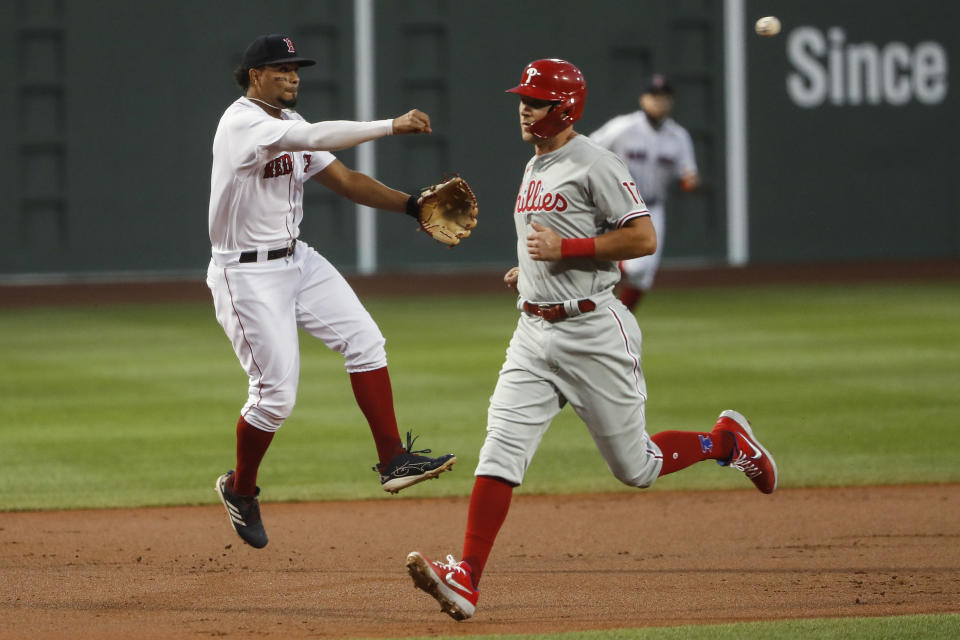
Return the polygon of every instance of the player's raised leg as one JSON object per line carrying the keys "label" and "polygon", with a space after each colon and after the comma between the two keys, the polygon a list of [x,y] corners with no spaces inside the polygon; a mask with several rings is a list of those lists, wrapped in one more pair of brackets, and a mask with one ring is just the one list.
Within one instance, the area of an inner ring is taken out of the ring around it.
{"label": "player's raised leg", "polygon": [[670,474],[702,461],[709,460],[725,461],[730,458],[734,450],[734,438],[731,434],[706,432],[667,430],[655,434],[650,438],[661,449],[663,462],[659,476]]}
{"label": "player's raised leg", "polygon": [[712,459],[722,465],[744,472],[757,488],[764,493],[773,493],[777,486],[778,472],[774,459],[755,437],[746,418],[737,411],[727,410],[722,412],[711,432],[675,431],[664,431],[653,435],[651,439],[658,445],[663,454],[663,463],[660,476],[678,471],[697,462]]}
{"label": "player's raised leg", "polygon": [[377,449],[378,463],[373,469],[378,472],[383,490],[394,493],[425,480],[435,478],[452,467],[456,460],[455,454],[445,454],[438,457],[426,456],[430,449],[412,450],[415,439],[408,431],[405,444],[401,439],[394,408],[394,401],[385,348],[385,340],[377,325],[341,274],[322,256],[309,246],[297,256],[305,281],[312,284],[297,295],[297,323],[303,329],[343,355],[356,401],[367,421]]}

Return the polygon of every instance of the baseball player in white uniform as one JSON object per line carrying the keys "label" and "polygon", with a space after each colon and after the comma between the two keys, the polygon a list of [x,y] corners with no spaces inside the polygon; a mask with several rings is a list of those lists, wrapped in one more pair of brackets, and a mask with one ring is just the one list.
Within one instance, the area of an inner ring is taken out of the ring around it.
{"label": "baseball player in white uniform", "polygon": [[411,450],[413,444],[409,431],[404,446],[397,425],[382,333],[343,277],[323,256],[298,238],[303,212],[303,182],[313,179],[348,199],[375,208],[417,214],[415,198],[346,167],[329,152],[392,134],[431,133],[429,117],[416,109],[391,120],[368,122],[334,121],[309,124],[294,110],[298,93],[300,68],[316,63],[298,55],[292,39],[279,33],[256,38],[247,48],[234,76],[244,93],[223,114],[214,137],[209,222],[212,255],[207,274],[217,317],[249,378],[248,397],[237,424],[237,466],[218,478],[215,486],[236,532],[251,546],[262,549],[268,540],[261,520],[256,482],[259,465],[274,435],[294,409],[300,368],[297,329],[302,329],[342,355],[358,405],[370,425],[377,448],[381,486],[392,493],[448,470],[456,460],[453,453],[433,458]]}
{"label": "baseball player in white uniform", "polygon": [[644,413],[647,391],[641,367],[641,334],[635,317],[611,293],[620,276],[616,261],[654,253],[657,238],[646,206],[622,160],[572,128],[582,114],[586,92],[584,77],[573,64],[559,59],[541,59],[526,65],[519,85],[507,91],[520,96],[519,115],[522,139],[534,146],[535,156],[527,163],[514,211],[519,266],[507,271],[504,281],[518,290],[519,320],[489,405],[486,441],[481,449],[468,514],[461,561],[448,554],[445,562],[432,561],[419,551],[408,554],[407,567],[415,585],[440,602],[442,611],[460,621],[474,615],[481,575],[510,504],[513,488],[519,486],[538,446],[554,417],[568,402],[584,422],[613,475],[628,486],[649,487],[658,477],[710,458],[744,472],[763,493],[772,493],[778,484],[776,463],[754,436],[746,419],[738,411],[724,411],[709,432],[669,431],[647,436]]}
{"label": "baseball player in white uniform", "polygon": [[641,110],[613,118],[589,136],[599,145],[612,151],[623,160],[646,203],[657,235],[658,245],[656,251],[649,255],[621,261],[619,265],[623,275],[618,293],[621,301],[632,310],[652,287],[660,262],[666,234],[665,206],[670,185],[678,179],[683,191],[692,191],[700,184],[692,140],[687,130],[670,117],[673,106],[673,87],[662,74],[654,74],[639,100]]}

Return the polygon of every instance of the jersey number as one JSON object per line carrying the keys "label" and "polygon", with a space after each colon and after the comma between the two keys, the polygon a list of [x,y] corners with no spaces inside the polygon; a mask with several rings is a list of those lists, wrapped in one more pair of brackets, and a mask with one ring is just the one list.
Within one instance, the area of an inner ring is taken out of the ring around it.
{"label": "jersey number", "polygon": [[636,204],[641,204],[642,199],[636,186],[635,182],[627,182],[625,181],[621,183],[625,188],[634,200]]}

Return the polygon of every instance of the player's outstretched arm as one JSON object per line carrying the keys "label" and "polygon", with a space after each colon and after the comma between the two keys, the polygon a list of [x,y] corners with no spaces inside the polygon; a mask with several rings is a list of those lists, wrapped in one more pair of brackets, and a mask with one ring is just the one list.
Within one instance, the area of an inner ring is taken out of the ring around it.
{"label": "player's outstretched arm", "polygon": [[397,118],[367,122],[361,122],[341,120],[312,123],[298,122],[292,125],[287,131],[272,147],[288,151],[334,151],[349,148],[368,141],[394,134],[431,133],[429,116],[423,112],[415,109]]}
{"label": "player's outstretched arm", "polygon": [[312,178],[341,196],[359,204],[377,209],[401,212],[405,212],[407,201],[410,195],[391,188],[363,173],[349,169],[340,160],[334,160],[331,164]]}

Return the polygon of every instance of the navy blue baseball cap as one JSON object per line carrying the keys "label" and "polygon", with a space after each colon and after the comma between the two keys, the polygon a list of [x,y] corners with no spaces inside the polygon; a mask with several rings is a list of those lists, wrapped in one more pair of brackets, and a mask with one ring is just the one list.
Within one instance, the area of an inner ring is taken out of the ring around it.
{"label": "navy blue baseball cap", "polygon": [[644,90],[644,93],[667,95],[673,95],[674,92],[673,87],[669,80],[662,73],[654,73],[650,78]]}
{"label": "navy blue baseball cap", "polygon": [[268,34],[256,38],[245,50],[240,64],[242,68],[247,69],[254,68],[269,64],[298,63],[301,67],[315,65],[317,61],[298,56],[292,39],[283,34]]}

